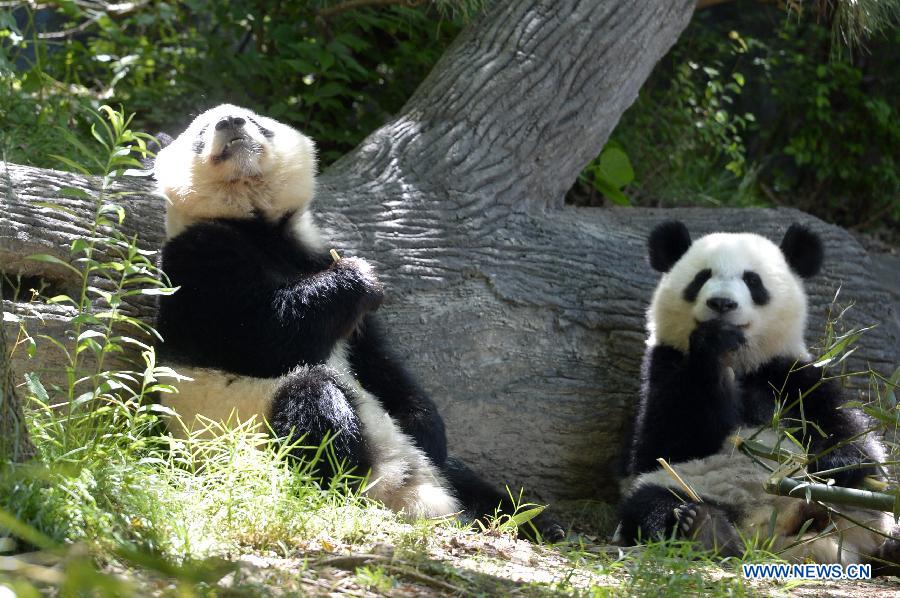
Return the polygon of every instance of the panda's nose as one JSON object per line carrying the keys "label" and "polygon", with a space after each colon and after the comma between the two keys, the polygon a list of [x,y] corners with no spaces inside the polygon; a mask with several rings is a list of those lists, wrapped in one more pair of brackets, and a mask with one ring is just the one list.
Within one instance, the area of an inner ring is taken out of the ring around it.
{"label": "panda's nose", "polygon": [[243,117],[227,116],[220,120],[216,123],[215,128],[218,131],[226,129],[236,129],[244,125],[246,121]]}
{"label": "panda's nose", "polygon": [[723,297],[713,297],[708,299],[706,303],[709,308],[721,314],[731,311],[738,307],[738,303],[731,299]]}

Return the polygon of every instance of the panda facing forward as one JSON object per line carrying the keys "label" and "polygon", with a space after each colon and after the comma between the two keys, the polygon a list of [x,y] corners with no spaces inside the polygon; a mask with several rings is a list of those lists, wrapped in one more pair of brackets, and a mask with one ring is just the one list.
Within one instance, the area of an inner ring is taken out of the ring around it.
{"label": "panda facing forward", "polygon": [[[200,114],[178,138],[158,153],[154,169],[160,192],[167,198],[167,241],[162,250],[162,268],[178,291],[160,299],[157,328],[164,340],[159,351],[160,359],[191,379],[177,383],[178,393],[164,397],[189,430],[205,418],[212,420],[265,418],[278,438],[304,438],[303,445],[316,446],[329,436],[336,457],[359,472],[371,471],[368,495],[413,518],[444,516],[466,509],[476,516],[493,512],[504,497],[457,460],[448,458],[444,425],[435,405],[387,346],[374,313],[385,293],[371,265],[361,258],[331,259],[307,210],[315,192],[316,157],[312,140],[288,126],[234,105],[222,105]],[[334,474],[324,459],[319,464],[323,478]],[[176,435],[186,432],[170,425]]]}
{"label": "panda facing forward", "polygon": [[[884,540],[894,527],[888,513],[836,506],[835,510],[873,529],[858,526],[812,502],[766,494],[762,488],[770,473],[733,446],[730,435],[746,437],[771,422],[778,399],[785,405],[781,420],[799,428],[802,417],[807,423],[797,434],[802,447],[779,442],[782,449],[822,456],[805,466],[808,474],[859,464],[877,464],[885,458],[881,445],[867,432],[867,423],[857,411],[840,407],[845,400],[837,380],[824,378],[821,370],[813,366],[804,339],[808,303],[801,279],[817,274],[825,255],[820,237],[800,225],[791,225],[779,246],[756,234],[712,233],[693,242],[684,223],[668,221],[654,229],[648,239],[650,265],[662,274],[648,311],[649,337],[641,374],[640,402],[626,469],[632,477],[620,507],[619,541],[631,542],[675,535],[692,539],[723,556],[740,555],[744,538],[772,538],[772,549],[791,561],[810,558],[818,562],[854,563],[874,557],[895,560],[896,541]],[[857,487],[866,475],[877,474],[875,465],[826,473],[838,486]],[[692,501],[678,483],[658,467],[657,458],[665,458],[703,501]],[[767,428],[755,440],[774,448],[781,433]]]}

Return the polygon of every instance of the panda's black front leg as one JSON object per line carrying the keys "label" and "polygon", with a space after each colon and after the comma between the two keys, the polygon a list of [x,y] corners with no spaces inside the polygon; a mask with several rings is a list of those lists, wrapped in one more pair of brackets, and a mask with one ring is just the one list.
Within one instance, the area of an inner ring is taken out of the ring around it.
{"label": "panda's black front leg", "polygon": [[807,435],[803,442],[809,445],[810,463],[806,469],[813,474],[835,469],[843,470],[828,473],[823,477],[834,479],[836,485],[846,487],[858,487],[866,476],[879,476],[878,465],[864,465],[878,462],[880,456],[878,447],[867,434],[870,424],[863,415],[854,409],[841,408],[847,398],[837,379],[824,379],[822,370],[811,366],[797,367],[789,359],[770,367],[764,377],[777,387],[782,386],[782,399],[788,404],[787,415],[790,419],[790,425],[797,425],[804,419],[810,423],[804,426]]}
{"label": "panda's black front leg", "polygon": [[366,317],[363,323],[352,337],[350,359],[353,370],[363,387],[375,396],[405,434],[410,436],[437,466],[442,466],[447,458],[447,445],[444,423],[435,404],[407,370],[401,360],[389,347],[377,319],[371,315]]}
{"label": "panda's black front leg", "polygon": [[745,336],[739,327],[714,319],[697,324],[690,336],[689,343],[689,369],[701,380],[715,384],[730,382],[727,378],[727,356],[740,348],[745,342]]}
{"label": "panda's black front leg", "polygon": [[639,473],[658,469],[657,458],[664,458],[673,463],[706,456],[716,452],[737,424],[740,413],[740,401],[733,375],[729,373],[726,362],[728,355],[739,347],[745,340],[738,328],[716,321],[700,323],[691,335],[688,354],[664,345],[651,347],[645,356],[642,374],[641,403],[633,438],[629,466],[630,473]]}
{"label": "panda's black front leg", "polygon": [[377,309],[383,301],[384,291],[370,264],[361,258],[348,257],[336,261],[325,270],[281,286],[275,294],[274,305],[277,326],[281,333],[299,341],[299,345],[302,349],[301,361],[307,363],[325,362],[338,341],[349,336],[367,314]]}

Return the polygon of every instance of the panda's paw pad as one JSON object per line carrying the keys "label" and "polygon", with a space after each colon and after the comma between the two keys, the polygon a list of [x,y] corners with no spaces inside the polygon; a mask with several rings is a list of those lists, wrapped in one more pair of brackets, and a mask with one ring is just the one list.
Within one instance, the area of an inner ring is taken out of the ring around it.
{"label": "panda's paw pad", "polygon": [[674,509],[674,515],[676,519],[679,533],[682,537],[694,540],[700,544],[703,549],[716,552],[721,556],[740,556],[740,538],[736,530],[724,511],[716,507],[702,503],[683,503]]}
{"label": "panda's paw pad", "polygon": [[679,526],[680,530],[686,533],[690,532],[694,525],[694,521],[697,517],[697,510],[690,504],[687,503],[675,508],[674,513]]}

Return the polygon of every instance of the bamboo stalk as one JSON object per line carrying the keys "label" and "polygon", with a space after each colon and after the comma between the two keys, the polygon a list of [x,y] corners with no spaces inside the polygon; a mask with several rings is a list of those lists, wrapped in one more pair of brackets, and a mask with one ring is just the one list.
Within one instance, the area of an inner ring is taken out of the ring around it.
{"label": "bamboo stalk", "polygon": [[669,475],[671,477],[680,485],[694,502],[703,502],[701,498],[696,493],[663,458],[658,458],[657,461]]}
{"label": "bamboo stalk", "polygon": [[891,494],[879,492],[814,483],[803,482],[789,477],[782,478],[771,478],[765,483],[764,488],[766,492],[775,495],[804,499],[808,496],[812,500],[847,506],[852,506],[888,512],[893,512],[894,507],[897,497]]}

